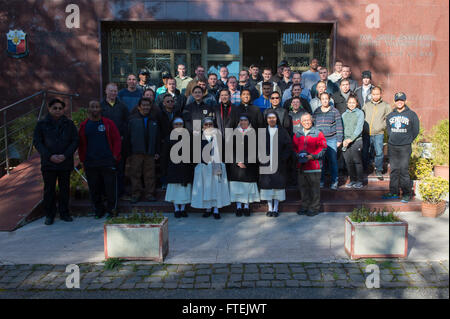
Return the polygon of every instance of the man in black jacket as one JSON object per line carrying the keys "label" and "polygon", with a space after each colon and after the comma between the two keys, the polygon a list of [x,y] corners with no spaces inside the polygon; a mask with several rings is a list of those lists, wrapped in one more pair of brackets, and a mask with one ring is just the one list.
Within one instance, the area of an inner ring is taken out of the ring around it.
{"label": "man in black jacket", "polygon": [[259,107],[250,104],[251,97],[251,93],[248,89],[244,89],[244,90],[240,92],[241,102],[240,106],[234,106],[231,110],[230,119],[227,125],[227,127],[235,129],[239,123],[241,115],[244,114],[248,117],[250,123],[255,130],[259,128],[265,127],[264,120],[261,112]]}
{"label": "man in black jacket", "polygon": [[[151,100],[143,98],[139,101],[138,108],[138,113],[131,116],[129,120],[126,144],[127,153],[130,154],[130,175],[132,190],[131,204],[135,204],[139,200],[143,192],[146,200],[151,201],[155,201],[155,189],[156,185],[155,172],[155,160],[159,160],[161,144],[160,125],[158,120],[151,115],[155,115],[150,112],[151,108]],[[141,180],[143,174],[145,187],[143,190]]]}
{"label": "man in black jacket", "polygon": [[395,103],[395,109],[386,118],[386,124],[388,136],[388,149],[390,168],[390,183],[389,187],[390,193],[383,195],[383,199],[394,199],[399,198],[399,190],[402,189],[402,202],[407,203],[411,198],[411,183],[409,173],[409,162],[412,150],[411,145],[418,135],[420,130],[420,123],[417,114],[413,111],[405,104],[406,98],[406,94],[402,92],[397,92],[394,97]]}
{"label": "man in black jacket", "polygon": [[41,155],[41,167],[44,183],[44,193],[43,204],[46,215],[45,224],[49,225],[53,224],[56,213],[56,196],[55,192],[56,182],[58,179],[59,193],[58,209],[61,220],[69,222],[73,220],[70,216],[69,210],[70,182],[70,175],[74,165],[73,155],[77,148],[79,139],[77,130],[73,122],[64,116],[65,103],[58,99],[54,99],[49,102],[48,109],[48,115],[42,120],[38,122],[34,131],[33,143],[35,147]]}
{"label": "man in black jacket", "polygon": [[347,110],[347,101],[351,93],[350,87],[350,83],[348,79],[344,79],[340,81],[340,90],[336,92],[332,95],[332,99],[334,100],[334,107],[339,111],[341,115]]}

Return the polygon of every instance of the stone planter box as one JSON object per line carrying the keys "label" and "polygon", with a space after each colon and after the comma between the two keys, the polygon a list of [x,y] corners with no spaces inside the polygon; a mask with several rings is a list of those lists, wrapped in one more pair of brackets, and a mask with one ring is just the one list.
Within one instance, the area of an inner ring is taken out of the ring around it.
{"label": "stone planter box", "polygon": [[130,260],[148,260],[162,262],[167,255],[169,247],[168,232],[168,218],[166,218],[159,224],[104,224],[104,246],[105,258],[118,258]]}
{"label": "stone planter box", "polygon": [[346,215],[345,222],[345,250],[351,259],[368,258],[406,258],[408,249],[408,223],[402,220],[397,222],[372,222],[356,223],[352,222],[350,218]]}

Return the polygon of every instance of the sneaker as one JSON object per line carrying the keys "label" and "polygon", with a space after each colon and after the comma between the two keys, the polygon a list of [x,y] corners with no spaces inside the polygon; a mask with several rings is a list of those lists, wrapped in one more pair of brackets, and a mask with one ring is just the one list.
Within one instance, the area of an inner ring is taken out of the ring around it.
{"label": "sneaker", "polygon": [[181,212],[179,211],[175,211],[174,214],[175,218],[181,218]]}
{"label": "sneaker", "polygon": [[243,211],[244,216],[249,217],[250,215],[250,209],[248,208],[244,208]]}
{"label": "sneaker", "polygon": [[182,211],[181,212],[181,217],[188,217],[188,215],[186,211],[184,210]]}
{"label": "sneaker", "polygon": [[214,218],[215,219],[221,219],[220,213],[215,213],[213,214]]}
{"label": "sneaker", "polygon": [[73,220],[73,218],[72,217],[68,215],[63,215],[65,216],[61,216],[60,219],[66,222],[72,222]]}
{"label": "sneaker", "polygon": [[237,209],[236,211],[236,215],[237,217],[241,217],[243,214],[243,209],[241,208],[242,209]]}
{"label": "sneaker", "polygon": [[44,221],[45,225],[52,225],[54,222],[54,218],[50,217],[46,217],[45,222]]}
{"label": "sneaker", "polygon": [[354,182],[353,188],[355,189],[359,189],[363,188],[364,185],[360,182],[356,182],[355,184]]}
{"label": "sneaker", "polygon": [[202,217],[207,218],[211,216],[212,212],[210,210],[209,212],[207,211],[203,213]]}
{"label": "sneaker", "polygon": [[306,215],[307,214],[307,210],[305,209],[299,209],[301,210],[297,211],[297,214],[300,215]]}
{"label": "sneaker", "polygon": [[266,214],[267,217],[273,217],[273,212],[272,211],[268,211]]}
{"label": "sneaker", "polygon": [[381,172],[380,171],[376,171],[376,175],[378,179],[378,180],[383,181],[384,179],[384,178]]}
{"label": "sneaker", "polygon": [[312,217],[317,215],[320,213],[317,211],[311,211],[313,210],[309,211],[305,214],[309,217]]}
{"label": "sneaker", "polygon": [[357,183],[352,181],[350,182],[344,186],[346,187],[344,188],[353,188],[353,186]]}
{"label": "sneaker", "polygon": [[338,182],[334,182],[330,187],[330,189],[335,190],[339,189],[338,188]]}
{"label": "sneaker", "polygon": [[409,195],[403,195],[401,201],[403,203],[407,203],[411,200],[411,196]]}
{"label": "sneaker", "polygon": [[398,199],[399,197],[399,195],[397,194],[387,193],[383,195],[382,198],[383,199]]}

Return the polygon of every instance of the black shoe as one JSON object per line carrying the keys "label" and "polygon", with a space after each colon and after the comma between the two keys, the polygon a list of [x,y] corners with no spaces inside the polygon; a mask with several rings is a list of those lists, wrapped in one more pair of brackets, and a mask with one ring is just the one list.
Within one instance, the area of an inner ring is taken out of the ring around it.
{"label": "black shoe", "polygon": [[307,214],[307,210],[303,209],[299,209],[301,210],[297,211],[297,214],[300,215],[306,215]]}
{"label": "black shoe", "polygon": [[243,214],[243,209],[241,208],[236,210],[236,215],[237,217],[241,217]]}
{"label": "black shoe", "polygon": [[72,222],[73,220],[73,218],[69,215],[63,215],[65,216],[61,216],[60,219],[66,222]]}
{"label": "black shoe", "polygon": [[273,217],[273,212],[272,211],[268,211],[266,214],[267,217]]}
{"label": "black shoe", "polygon": [[249,217],[250,215],[250,209],[248,208],[244,208],[243,211],[244,216]]}
{"label": "black shoe", "polygon": [[220,213],[214,213],[213,215],[215,219],[221,219]]}
{"label": "black shoe", "polygon": [[52,225],[54,222],[54,218],[50,217],[46,217],[45,221],[45,225]]}
{"label": "black shoe", "polygon": [[188,217],[188,215],[186,211],[184,210],[182,211],[181,212],[181,217]]}
{"label": "black shoe", "polygon": [[305,214],[310,217],[318,215],[320,213],[317,211],[309,211]]}
{"label": "black shoe", "polygon": [[175,211],[174,214],[175,218],[181,218],[181,212],[179,211]]}
{"label": "black shoe", "polygon": [[278,217],[279,215],[279,213],[277,212],[272,212],[272,217]]}
{"label": "black shoe", "polygon": [[207,212],[203,213],[202,217],[207,218],[211,216],[212,212],[205,211]]}

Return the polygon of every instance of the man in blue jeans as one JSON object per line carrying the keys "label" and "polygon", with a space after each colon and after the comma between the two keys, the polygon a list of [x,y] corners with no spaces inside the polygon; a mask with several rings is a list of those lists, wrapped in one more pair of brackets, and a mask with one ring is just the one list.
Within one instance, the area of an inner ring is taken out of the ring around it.
{"label": "man in blue jeans", "polygon": [[[328,165],[327,169],[331,175],[331,184],[330,188],[333,190],[338,190],[338,169],[337,150],[342,143],[343,137],[343,128],[341,116],[337,109],[329,105],[330,97],[329,93],[324,92],[320,95],[321,105],[315,112],[313,116],[316,128],[322,131],[326,139],[327,145],[325,156],[326,161]],[[320,187],[323,188],[325,179],[325,170],[322,170],[322,174],[321,178]]]}
{"label": "man in blue jeans", "polygon": [[390,105],[382,100],[382,89],[376,85],[372,90],[371,94],[372,96],[370,101],[364,104],[362,108],[365,114],[365,121],[363,139],[363,165],[365,170],[368,172],[372,156],[371,155],[371,150],[373,147],[375,154],[375,173],[379,180],[384,180],[382,173],[384,157],[383,150],[384,136],[384,132],[386,128],[386,116],[393,111]]}

